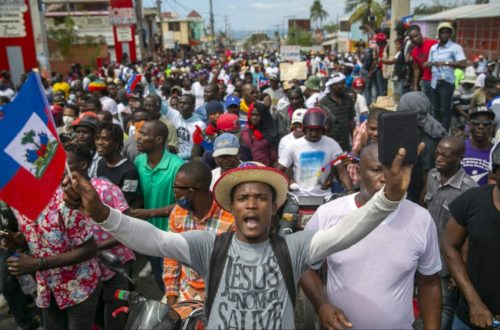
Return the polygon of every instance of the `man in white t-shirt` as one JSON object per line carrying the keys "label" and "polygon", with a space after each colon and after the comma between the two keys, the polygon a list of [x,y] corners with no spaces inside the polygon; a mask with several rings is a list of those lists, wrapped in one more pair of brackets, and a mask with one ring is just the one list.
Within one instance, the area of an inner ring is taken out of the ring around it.
{"label": "man in white t-shirt", "polygon": [[285,149],[279,159],[277,168],[285,173],[289,167],[293,172],[289,187],[292,192],[299,196],[322,196],[329,197],[332,193],[331,188],[332,180],[334,175],[333,166],[338,174],[340,182],[348,192],[352,192],[352,184],[346,169],[342,163],[329,165],[343,151],[338,143],[333,139],[323,135],[325,131],[327,115],[321,108],[313,108],[304,113],[303,122],[304,137],[298,139],[291,142]]}
{"label": "man in white t-shirt", "polygon": [[[382,329],[411,329],[414,321],[413,308],[413,291],[415,280],[417,285],[420,308],[424,329],[440,329],[441,297],[440,280],[438,274],[441,268],[439,248],[435,223],[427,210],[409,201],[405,200],[372,232],[358,243],[343,251],[327,257],[328,271],[326,297],[319,274],[311,270],[307,271],[301,279],[301,286],[317,308],[324,327],[329,328]],[[320,207],[306,226],[306,230],[322,230],[335,227],[344,216],[354,211],[369,201],[376,192],[383,188],[385,180],[381,164],[378,159],[378,146],[372,143],[362,151],[360,163],[360,193],[337,199]],[[327,297],[330,304],[324,302]]]}
{"label": "man in white t-shirt", "polygon": [[216,138],[214,142],[214,151],[212,155],[218,167],[212,170],[212,181],[210,186],[210,190],[213,191],[213,188],[218,179],[227,171],[238,167],[241,163],[239,156],[239,151],[240,145],[238,139],[234,134],[230,133],[223,133]]}
{"label": "man in white t-shirt", "polygon": [[191,93],[195,96],[196,100],[195,105],[195,109],[197,109],[203,105],[205,101],[204,98],[204,91],[207,84],[208,76],[208,72],[207,72],[203,70],[199,72],[198,81],[194,83],[193,84],[191,88]]}
{"label": "man in white t-shirt", "polygon": [[284,151],[289,144],[299,138],[303,137],[303,129],[302,125],[303,117],[307,110],[305,109],[298,109],[293,112],[291,122],[291,132],[288,134],[282,137],[279,143],[278,150],[278,157],[281,157]]}
{"label": "man in white t-shirt", "polygon": [[202,130],[206,128],[205,124],[197,114],[194,114],[195,106],[195,98],[192,94],[187,94],[182,96],[179,102],[179,111],[181,115],[174,124],[177,130],[178,146],[179,151],[178,156],[185,160],[189,160],[191,156],[191,152],[193,145],[193,134],[197,126]]}

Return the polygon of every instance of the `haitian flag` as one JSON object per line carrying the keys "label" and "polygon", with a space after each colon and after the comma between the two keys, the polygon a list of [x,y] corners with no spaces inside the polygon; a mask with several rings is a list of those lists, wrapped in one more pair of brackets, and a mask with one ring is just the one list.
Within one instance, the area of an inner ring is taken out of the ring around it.
{"label": "haitian flag", "polygon": [[14,101],[3,106],[0,112],[0,199],[31,219],[36,219],[50,201],[61,181],[66,161],[66,155],[58,136],[55,124],[38,74],[30,73]]}
{"label": "haitian flag", "polygon": [[126,86],[126,91],[127,95],[129,95],[133,94],[135,87],[141,82],[142,76],[143,75],[135,74],[134,72],[128,80]]}

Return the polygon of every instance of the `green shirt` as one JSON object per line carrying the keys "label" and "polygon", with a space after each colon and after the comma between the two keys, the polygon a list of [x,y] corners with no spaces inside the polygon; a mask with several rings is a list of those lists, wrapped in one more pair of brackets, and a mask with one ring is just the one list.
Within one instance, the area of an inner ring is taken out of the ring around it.
{"label": "green shirt", "polygon": [[[140,185],[140,190],[144,198],[144,209],[151,209],[160,208],[175,203],[175,196],[172,188],[174,183],[175,177],[179,168],[185,162],[175,154],[164,151],[162,158],[158,165],[152,170],[148,164],[148,159],[146,154],[141,154],[137,156],[134,163],[139,173]],[[167,231],[169,222],[167,216],[147,219],[149,222],[159,229]]]}

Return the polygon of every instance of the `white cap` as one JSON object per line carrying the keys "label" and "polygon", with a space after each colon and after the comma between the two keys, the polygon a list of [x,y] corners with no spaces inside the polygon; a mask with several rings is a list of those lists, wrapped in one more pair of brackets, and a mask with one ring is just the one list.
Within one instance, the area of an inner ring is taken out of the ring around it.
{"label": "white cap", "polygon": [[298,123],[302,123],[304,114],[307,112],[307,109],[300,108],[295,110],[292,115],[291,124]]}

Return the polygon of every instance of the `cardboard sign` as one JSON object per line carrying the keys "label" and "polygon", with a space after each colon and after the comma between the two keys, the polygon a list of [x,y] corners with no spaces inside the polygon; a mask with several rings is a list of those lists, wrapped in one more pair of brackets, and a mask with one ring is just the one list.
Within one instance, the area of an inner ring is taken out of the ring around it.
{"label": "cardboard sign", "polygon": [[288,45],[290,46],[281,46],[280,49],[280,55],[281,61],[288,61],[297,62],[301,61],[300,52],[300,46],[292,46]]}
{"label": "cardboard sign", "polygon": [[295,79],[302,80],[306,80],[307,78],[308,71],[307,64],[306,62],[297,62],[292,64],[290,63],[280,63],[280,77],[281,81],[289,81]]}

